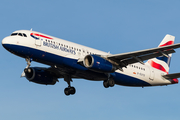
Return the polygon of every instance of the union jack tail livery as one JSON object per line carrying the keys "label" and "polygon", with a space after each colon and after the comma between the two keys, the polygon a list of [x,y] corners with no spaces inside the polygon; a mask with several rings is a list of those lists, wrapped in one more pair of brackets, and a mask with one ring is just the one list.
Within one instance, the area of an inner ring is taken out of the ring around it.
{"label": "union jack tail livery", "polygon": [[[172,55],[173,54],[168,54],[170,55],[166,55],[154,58],[147,61],[147,65],[148,64],[154,68],[155,68],[167,73],[168,75],[170,63]],[[158,47],[161,47],[170,45],[174,44],[175,37],[167,34],[159,45]]]}

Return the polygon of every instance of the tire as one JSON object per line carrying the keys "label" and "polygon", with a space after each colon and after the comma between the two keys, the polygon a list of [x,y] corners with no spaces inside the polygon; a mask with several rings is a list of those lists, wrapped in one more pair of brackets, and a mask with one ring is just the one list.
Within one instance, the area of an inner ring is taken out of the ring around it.
{"label": "tire", "polygon": [[115,83],[113,79],[110,79],[108,82],[109,86],[112,87],[116,84]]}
{"label": "tire", "polygon": [[109,87],[108,81],[104,81],[103,84],[104,87],[107,88]]}
{"label": "tire", "polygon": [[70,94],[70,89],[69,88],[65,88],[64,91],[65,95],[69,96]]}
{"label": "tire", "polygon": [[73,87],[71,87],[70,90],[70,94],[73,95],[76,93],[76,89]]}

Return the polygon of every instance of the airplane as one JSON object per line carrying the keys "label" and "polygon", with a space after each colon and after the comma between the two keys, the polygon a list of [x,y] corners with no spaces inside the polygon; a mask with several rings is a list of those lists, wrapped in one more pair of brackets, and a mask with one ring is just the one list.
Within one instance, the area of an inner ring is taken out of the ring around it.
{"label": "airplane", "polygon": [[[58,79],[63,78],[68,85],[64,90],[65,95],[74,95],[76,91],[75,87],[71,86],[72,79],[82,79],[94,81],[103,81],[103,86],[106,88],[112,87],[116,84],[117,85],[137,87],[160,86],[173,84],[177,84],[180,73],[169,74],[169,67],[171,58],[176,49],[180,47],[180,43],[174,44],[175,37],[171,35],[167,34],[159,45],[158,47],[149,49],[117,54],[112,54],[108,53],[88,47],[58,38],[38,32],[30,30],[19,30],[14,32],[9,36],[5,37],[2,41],[2,46],[8,51],[20,57],[25,58],[27,65],[20,77],[24,77],[31,82],[44,85],[53,85],[57,82],[59,82]],[[32,61],[35,61],[44,64],[48,65],[50,67],[30,67]]]}

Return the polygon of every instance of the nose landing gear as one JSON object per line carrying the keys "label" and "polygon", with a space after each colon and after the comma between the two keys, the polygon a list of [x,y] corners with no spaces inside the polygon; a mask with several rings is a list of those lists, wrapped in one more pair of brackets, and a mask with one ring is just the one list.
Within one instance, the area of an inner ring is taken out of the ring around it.
{"label": "nose landing gear", "polygon": [[27,63],[27,67],[25,68],[29,68],[31,64],[32,59],[31,58],[27,58],[25,59]]}
{"label": "nose landing gear", "polygon": [[27,58],[25,59],[27,63],[27,64],[26,68],[25,68],[21,75],[21,77],[25,77],[25,71],[26,69],[26,73],[28,69],[31,65],[32,58]]}

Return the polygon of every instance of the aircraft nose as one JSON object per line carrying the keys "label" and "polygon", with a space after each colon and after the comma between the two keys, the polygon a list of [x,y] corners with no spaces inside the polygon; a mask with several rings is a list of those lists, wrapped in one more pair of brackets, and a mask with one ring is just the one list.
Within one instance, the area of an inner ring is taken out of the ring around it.
{"label": "aircraft nose", "polygon": [[7,39],[5,37],[2,41],[2,45],[4,45],[7,41]]}
{"label": "aircraft nose", "polygon": [[3,39],[2,41],[2,45],[5,49],[6,47],[6,45],[9,44],[9,38],[7,37]]}
{"label": "aircraft nose", "polygon": [[5,37],[2,41],[2,46],[5,42]]}

